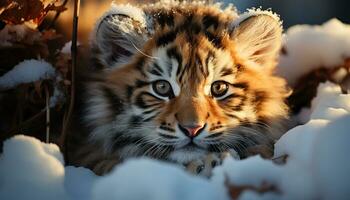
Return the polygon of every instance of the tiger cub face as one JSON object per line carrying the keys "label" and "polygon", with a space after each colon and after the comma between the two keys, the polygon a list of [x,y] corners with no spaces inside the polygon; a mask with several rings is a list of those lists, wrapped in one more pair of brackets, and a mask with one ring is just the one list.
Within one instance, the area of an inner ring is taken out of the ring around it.
{"label": "tiger cub face", "polygon": [[272,75],[276,58],[281,45],[281,26],[277,17],[265,11],[255,11],[239,16],[231,9],[222,10],[216,5],[206,5],[198,3],[174,3],[167,5],[159,4],[141,7],[117,6],[103,16],[97,25],[92,42],[95,62],[102,68],[101,81],[89,84],[87,97],[85,122],[91,128],[90,141],[99,144],[105,153],[114,154],[122,159],[135,156],[147,156],[179,162],[187,162],[209,152],[223,152],[233,149],[242,157],[248,156],[247,150],[252,147],[263,146],[271,150],[274,141],[280,134],[276,126],[288,115],[284,100],[286,94],[285,81]]}

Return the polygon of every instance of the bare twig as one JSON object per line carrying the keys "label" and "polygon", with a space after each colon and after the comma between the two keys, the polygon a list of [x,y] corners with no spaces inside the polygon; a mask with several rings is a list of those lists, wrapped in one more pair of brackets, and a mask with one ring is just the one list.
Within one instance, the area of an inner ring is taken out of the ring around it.
{"label": "bare twig", "polygon": [[49,106],[50,96],[49,91],[47,86],[45,86],[45,90],[46,102],[46,143],[49,143],[50,141],[50,110]]}
{"label": "bare twig", "polygon": [[10,135],[14,133],[16,133],[21,130],[24,126],[25,127],[30,124],[38,118],[42,116],[46,111],[46,109],[45,109],[41,110],[41,111],[30,118],[17,126],[16,128],[9,131],[9,133]]}
{"label": "bare twig", "polygon": [[77,61],[77,42],[78,22],[79,12],[80,0],[74,0],[74,4],[73,25],[72,37],[71,54],[72,59],[71,72],[71,85],[70,98],[70,102],[67,110],[64,117],[63,122],[62,131],[59,142],[60,147],[62,148],[65,153],[66,136],[67,134],[67,129],[69,125],[71,119],[74,106],[75,98],[75,77]]}
{"label": "bare twig", "polygon": [[[55,15],[51,22],[50,23],[47,27],[47,29],[53,28],[56,22],[60,15],[64,10],[57,10]],[[60,7],[64,8],[68,2],[68,0],[64,0],[63,3],[58,7]]]}

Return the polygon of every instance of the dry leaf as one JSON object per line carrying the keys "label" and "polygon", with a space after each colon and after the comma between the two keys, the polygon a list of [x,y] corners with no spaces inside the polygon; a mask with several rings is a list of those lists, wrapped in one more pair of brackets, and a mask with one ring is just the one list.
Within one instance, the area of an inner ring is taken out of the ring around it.
{"label": "dry leaf", "polygon": [[0,5],[0,20],[5,22],[7,24],[21,24],[25,22],[29,22],[32,26],[35,27],[41,23],[43,19],[49,11],[54,10],[61,12],[66,9],[63,7],[53,5],[57,0],[4,0]]}

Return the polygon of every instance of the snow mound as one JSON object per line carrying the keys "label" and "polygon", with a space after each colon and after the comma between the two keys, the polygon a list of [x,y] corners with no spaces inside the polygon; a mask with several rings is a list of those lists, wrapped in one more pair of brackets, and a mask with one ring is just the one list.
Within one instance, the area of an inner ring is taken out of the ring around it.
{"label": "snow mound", "polygon": [[0,89],[9,89],[15,87],[20,84],[25,83],[29,83],[34,82],[40,80],[53,78],[55,75],[55,70],[50,63],[46,62],[47,61],[39,60],[32,59],[30,60],[26,60],[22,62],[17,65],[11,70],[0,77]]}
{"label": "snow mound", "polygon": [[203,200],[218,199],[228,199],[227,194],[205,179],[190,175],[177,166],[172,165],[158,161],[144,159],[139,160],[132,160],[116,168],[110,175],[103,177],[97,181],[96,186],[93,192],[93,199],[121,199],[136,200],[141,199],[164,200],[173,200],[182,199],[186,200],[199,199]]}
{"label": "snow mound", "polygon": [[191,175],[178,166],[173,165],[154,160],[146,159],[131,160],[115,168],[113,172],[103,177],[98,177],[89,170],[84,168],[79,168],[68,166],[64,169],[62,156],[56,145],[43,143],[34,138],[26,136],[18,135],[4,142],[3,153],[0,158],[0,199],[55,199],[59,200],[72,199],[97,200],[102,199],[151,199],[155,200],[172,199],[182,199],[186,200],[199,199],[229,199],[225,191],[224,187],[218,187],[208,180]]}
{"label": "snow mound", "polygon": [[350,25],[344,24],[336,19],[332,19],[320,26],[302,25],[297,25],[288,29],[284,38],[284,47],[287,53],[281,55],[277,72],[282,76],[288,80],[289,84],[293,86],[301,76],[317,68],[322,67],[329,68],[336,67],[344,63],[345,59],[350,57]]}
{"label": "snow mound", "polygon": [[63,158],[57,146],[52,144],[44,144],[34,138],[20,135],[14,137],[11,139],[4,142],[3,153],[0,158],[0,199],[55,199],[59,200],[64,199],[68,199],[63,187],[64,175]]}

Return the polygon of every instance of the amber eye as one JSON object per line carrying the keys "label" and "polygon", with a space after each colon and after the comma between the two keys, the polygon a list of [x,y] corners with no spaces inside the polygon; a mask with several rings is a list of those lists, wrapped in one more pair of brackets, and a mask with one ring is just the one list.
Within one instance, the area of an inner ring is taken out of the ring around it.
{"label": "amber eye", "polygon": [[173,94],[172,88],[169,82],[165,80],[159,80],[154,82],[153,81],[152,86],[153,90],[159,95],[165,97],[173,98],[171,97],[175,96]]}
{"label": "amber eye", "polygon": [[213,96],[213,97],[218,98],[223,96],[228,92],[229,86],[227,82],[223,81],[214,81],[216,82],[212,83],[211,88],[211,92]]}

